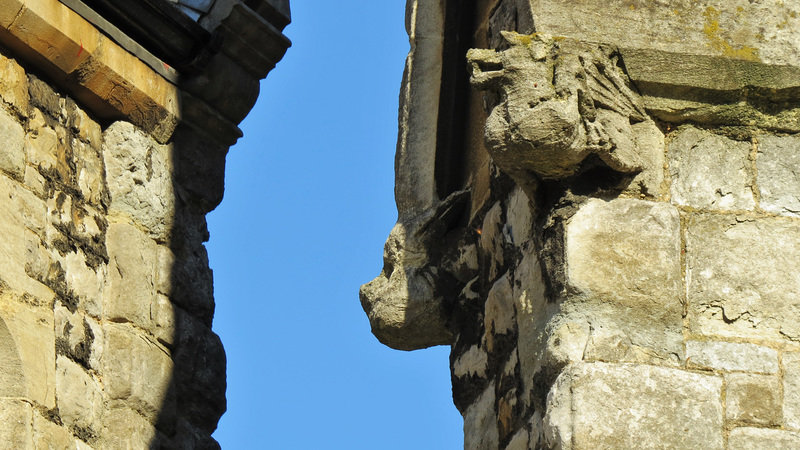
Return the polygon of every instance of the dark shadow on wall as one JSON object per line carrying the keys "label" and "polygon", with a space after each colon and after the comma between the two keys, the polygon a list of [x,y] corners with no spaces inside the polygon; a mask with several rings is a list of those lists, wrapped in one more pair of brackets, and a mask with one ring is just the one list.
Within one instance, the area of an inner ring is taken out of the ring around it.
{"label": "dark shadow on wall", "polygon": [[174,312],[174,333],[172,353],[173,371],[165,401],[175,405],[165,403],[155,424],[159,432],[151,444],[150,449],[192,448],[197,449],[215,449],[220,447],[211,437],[219,419],[226,409],[226,356],[220,339],[211,329],[214,311],[213,278],[204,244],[209,238],[205,216],[219,204],[223,194],[226,146],[215,142],[213,138],[187,126],[179,126],[171,140],[171,156],[174,167],[175,216],[168,246],[174,256],[167,292],[160,293],[169,296]]}

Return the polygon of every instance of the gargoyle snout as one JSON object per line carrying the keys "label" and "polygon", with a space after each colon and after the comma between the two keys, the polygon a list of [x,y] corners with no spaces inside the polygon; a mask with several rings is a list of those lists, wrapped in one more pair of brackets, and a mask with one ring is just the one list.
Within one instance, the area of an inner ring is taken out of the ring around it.
{"label": "gargoyle snout", "polygon": [[478,89],[484,90],[489,88],[503,77],[504,73],[504,66],[501,58],[501,54],[491,49],[470,49],[467,53],[467,57],[471,84]]}

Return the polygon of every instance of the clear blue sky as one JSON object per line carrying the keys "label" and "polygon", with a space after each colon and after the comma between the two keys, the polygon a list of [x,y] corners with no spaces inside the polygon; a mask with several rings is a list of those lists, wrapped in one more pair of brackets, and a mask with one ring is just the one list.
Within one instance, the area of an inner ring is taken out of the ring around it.
{"label": "clear blue sky", "polygon": [[217,307],[213,328],[223,339],[228,359],[228,409],[214,435],[224,449],[457,449],[463,446],[461,417],[452,404],[447,347],[408,353],[388,349],[374,339],[358,299],[358,287],[380,274],[383,244],[397,217],[393,196],[393,162],[397,132],[398,92],[409,41],[404,29],[404,0],[291,0],[293,22],[284,32],[294,43],[283,60],[261,85],[260,99],[241,127],[246,135],[228,153],[225,200],[208,218],[212,238],[207,245],[214,274]]}

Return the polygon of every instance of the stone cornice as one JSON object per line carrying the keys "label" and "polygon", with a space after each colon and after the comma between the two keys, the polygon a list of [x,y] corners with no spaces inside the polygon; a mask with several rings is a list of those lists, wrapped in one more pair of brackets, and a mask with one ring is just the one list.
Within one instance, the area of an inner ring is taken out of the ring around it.
{"label": "stone cornice", "polygon": [[[245,5],[237,2],[228,11],[233,18],[223,17],[220,27],[248,31],[246,35],[237,40],[229,39],[220,46],[221,51],[188,73],[183,73],[152,54],[148,45],[122,33],[119,28],[102,26],[106,19],[93,23],[58,0],[0,0],[0,43],[10,48],[21,59],[41,70],[63,89],[83,104],[103,121],[128,120],[163,142],[168,141],[177,125],[183,122],[227,145],[231,145],[242,135],[237,125],[252,108],[258,93],[258,82],[282,57],[290,42],[278,29]],[[194,61],[195,65],[212,40],[203,41],[213,34],[187,18],[187,29],[195,30],[195,44],[199,45]],[[191,44],[183,49],[185,59],[189,59]],[[183,112],[184,105],[192,109],[190,113]]]}

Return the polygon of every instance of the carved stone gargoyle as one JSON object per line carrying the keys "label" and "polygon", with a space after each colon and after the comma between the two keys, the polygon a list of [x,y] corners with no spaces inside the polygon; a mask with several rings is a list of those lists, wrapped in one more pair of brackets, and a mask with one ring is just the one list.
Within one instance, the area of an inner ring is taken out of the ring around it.
{"label": "carved stone gargoyle", "polygon": [[485,134],[487,149],[498,166],[512,176],[532,172],[542,179],[561,179],[574,174],[589,155],[594,154],[610,168],[622,173],[635,173],[644,169],[630,124],[648,120],[639,96],[631,87],[613,49],[606,46],[553,37],[544,34],[522,35],[511,32],[502,32],[509,48],[500,52],[484,49],[471,49],[467,55],[471,72],[471,82],[477,89],[498,92],[501,100],[492,110],[487,120]]}
{"label": "carved stone gargoyle", "polygon": [[448,325],[448,313],[460,292],[469,280],[477,275],[477,255],[474,231],[463,228],[453,228],[453,222],[457,221],[469,199],[469,191],[457,191],[431,208],[414,217],[408,217],[396,224],[386,242],[384,250],[384,266],[381,274],[370,282],[362,286],[360,292],[361,304],[369,319],[373,333],[384,345],[401,350],[412,350],[451,343],[454,337]]}

